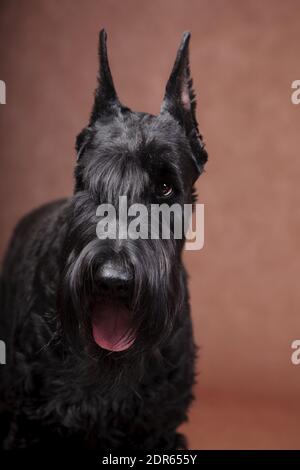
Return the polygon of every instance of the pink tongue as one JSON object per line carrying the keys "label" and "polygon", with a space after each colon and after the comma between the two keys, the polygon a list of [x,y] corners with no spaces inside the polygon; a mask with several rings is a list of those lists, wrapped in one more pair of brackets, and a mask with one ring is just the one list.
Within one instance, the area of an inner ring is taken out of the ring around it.
{"label": "pink tongue", "polygon": [[116,352],[128,349],[133,344],[134,339],[127,337],[130,330],[129,323],[129,310],[123,306],[113,302],[107,302],[109,303],[97,304],[93,307],[92,314],[92,327],[94,340],[98,345],[104,349]]}

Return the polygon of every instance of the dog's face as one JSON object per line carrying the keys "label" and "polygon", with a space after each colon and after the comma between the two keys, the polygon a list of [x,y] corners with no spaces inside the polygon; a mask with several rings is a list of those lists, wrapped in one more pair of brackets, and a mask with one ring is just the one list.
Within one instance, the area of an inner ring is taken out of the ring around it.
{"label": "dog's face", "polygon": [[76,185],[71,207],[71,224],[66,246],[67,256],[64,267],[61,306],[64,330],[71,337],[89,344],[100,354],[111,353],[126,354],[148,350],[155,347],[168,337],[186,300],[181,254],[185,239],[164,239],[160,236],[151,238],[151,223],[155,223],[159,234],[163,221],[159,218],[151,221],[146,231],[149,236],[141,238],[121,237],[120,232],[122,222],[120,216],[116,217],[117,236],[99,240],[96,231],[97,225],[102,216],[97,209],[100,205],[110,204],[118,211],[120,207],[120,196],[126,197],[127,207],[140,203],[147,209],[160,204],[183,206],[193,202],[193,185],[203,169],[207,156],[195,117],[195,101],[189,72],[188,53],[189,34],[184,34],[172,73],[168,82],[161,111],[158,116],[133,112],[121,104],[115,91],[107,59],[106,35],[103,30],[100,34],[100,64],[99,85],[96,91],[95,102],[89,125],[79,134],[76,145],[77,161],[75,172]]}

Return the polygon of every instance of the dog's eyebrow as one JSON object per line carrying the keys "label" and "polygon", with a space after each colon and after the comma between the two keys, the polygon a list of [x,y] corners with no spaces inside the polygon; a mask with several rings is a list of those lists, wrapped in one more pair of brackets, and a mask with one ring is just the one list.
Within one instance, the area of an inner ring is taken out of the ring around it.
{"label": "dog's eyebrow", "polygon": [[150,176],[156,180],[161,180],[166,179],[174,185],[179,191],[183,191],[183,186],[181,180],[182,180],[181,176],[181,171],[175,163],[171,158],[170,154],[163,154],[158,159],[157,155],[149,155],[149,158],[151,158],[151,169],[149,170]]}

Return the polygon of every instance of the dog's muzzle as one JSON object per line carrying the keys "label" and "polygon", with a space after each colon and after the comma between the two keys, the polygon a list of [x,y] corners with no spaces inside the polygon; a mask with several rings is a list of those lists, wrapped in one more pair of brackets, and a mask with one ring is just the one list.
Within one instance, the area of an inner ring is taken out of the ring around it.
{"label": "dog's muzzle", "polygon": [[91,307],[91,318],[93,338],[97,345],[106,350],[117,352],[129,349],[133,344],[135,339],[131,322],[131,302],[133,282],[133,273],[129,268],[117,261],[108,261],[99,268],[97,275],[97,295],[95,301]]}

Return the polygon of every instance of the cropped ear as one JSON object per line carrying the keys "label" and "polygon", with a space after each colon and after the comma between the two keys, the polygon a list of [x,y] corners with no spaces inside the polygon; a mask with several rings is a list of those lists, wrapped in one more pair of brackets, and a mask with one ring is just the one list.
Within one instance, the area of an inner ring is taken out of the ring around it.
{"label": "cropped ear", "polygon": [[119,109],[126,109],[121,104],[116,93],[112,77],[108,59],[107,48],[107,36],[106,32],[103,28],[99,34],[98,54],[99,60],[99,70],[97,80],[97,87],[95,91],[95,98],[89,122],[89,125],[80,132],[77,137],[75,146],[78,160],[84,152],[93,134],[93,125],[97,119],[103,116],[107,116],[117,114]]}
{"label": "cropped ear", "polygon": [[189,59],[189,49],[190,33],[186,31],[183,35],[172,71],[166,86],[165,96],[161,108],[161,114],[165,113],[169,113],[178,121],[185,131],[191,147],[194,160],[198,174],[202,172],[203,167],[207,160],[207,155],[202,137],[199,131],[196,116],[196,101],[190,74]]}
{"label": "cropped ear", "polygon": [[90,124],[91,124],[102,115],[106,115],[111,113],[115,113],[121,105],[118,98],[114,85],[109,64],[107,50],[107,36],[106,31],[102,29],[99,35],[99,43],[98,50],[99,62],[98,85],[95,91],[95,99],[90,120]]}

